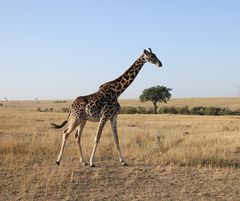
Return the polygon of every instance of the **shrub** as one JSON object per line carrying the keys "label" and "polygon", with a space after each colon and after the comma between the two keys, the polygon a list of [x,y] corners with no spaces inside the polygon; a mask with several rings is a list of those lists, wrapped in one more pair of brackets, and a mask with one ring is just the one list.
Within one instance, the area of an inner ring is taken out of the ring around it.
{"label": "shrub", "polygon": [[168,107],[161,107],[158,111],[159,114],[164,114],[168,113]]}
{"label": "shrub", "polygon": [[64,100],[56,100],[58,101],[54,101],[54,103],[66,103],[66,101]]}
{"label": "shrub", "polygon": [[149,108],[138,106],[139,107],[129,106],[123,106],[125,107],[121,107],[120,114],[154,114],[154,112],[153,108]]}
{"label": "shrub", "polygon": [[219,115],[234,115],[234,112],[228,108],[224,108],[220,110],[222,111],[219,112]]}
{"label": "shrub", "polygon": [[232,110],[232,115],[240,115],[240,109],[237,110],[233,111]]}
{"label": "shrub", "polygon": [[154,114],[154,109],[153,108],[149,108],[138,106],[137,109],[137,113],[140,114]]}
{"label": "shrub", "polygon": [[174,107],[169,107],[168,109],[168,113],[171,114],[178,114],[178,112],[176,108]]}
{"label": "shrub", "polygon": [[190,114],[189,108],[186,106],[184,107],[177,107],[176,109],[178,114],[182,114],[186,115]]}
{"label": "shrub", "polygon": [[190,114],[199,115],[204,115],[204,110],[207,108],[205,107],[193,107],[192,109],[191,107]]}
{"label": "shrub", "polygon": [[0,106],[3,106],[2,102],[1,104],[0,102]]}
{"label": "shrub", "polygon": [[176,108],[172,106],[173,107],[163,107],[159,109],[158,113],[161,114],[178,114],[178,112]]}
{"label": "shrub", "polygon": [[120,112],[122,114],[134,114],[138,113],[137,108],[132,106],[123,106],[125,107],[121,107]]}
{"label": "shrub", "polygon": [[148,114],[149,110],[148,112],[147,108],[139,106],[137,108],[137,112],[140,114]]}
{"label": "shrub", "polygon": [[69,112],[69,108],[64,107],[63,109],[62,107],[62,112],[67,113]]}
{"label": "shrub", "polygon": [[146,114],[154,114],[154,108],[148,108],[147,111],[148,113]]}
{"label": "shrub", "polygon": [[54,109],[53,108],[49,108],[41,109],[41,107],[38,107],[37,110],[39,112],[53,112]]}
{"label": "shrub", "polygon": [[204,115],[219,115],[222,110],[222,108],[214,107],[208,107],[203,111]]}

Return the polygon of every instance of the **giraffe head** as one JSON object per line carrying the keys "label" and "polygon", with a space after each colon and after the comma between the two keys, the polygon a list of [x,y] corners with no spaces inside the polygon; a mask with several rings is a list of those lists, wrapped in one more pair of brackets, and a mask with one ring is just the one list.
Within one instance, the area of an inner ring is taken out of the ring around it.
{"label": "giraffe head", "polygon": [[158,66],[158,67],[162,67],[162,63],[161,62],[157,57],[152,51],[150,47],[149,50],[150,51],[148,51],[144,49],[144,51],[143,56],[146,62],[149,62]]}

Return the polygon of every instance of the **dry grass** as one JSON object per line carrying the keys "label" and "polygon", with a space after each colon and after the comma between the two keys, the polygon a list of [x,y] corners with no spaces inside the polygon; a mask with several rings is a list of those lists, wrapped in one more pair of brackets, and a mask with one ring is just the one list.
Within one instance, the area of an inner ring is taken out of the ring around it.
{"label": "dry grass", "polygon": [[[109,123],[105,128],[97,151],[96,164],[101,169],[91,169],[79,166],[77,147],[72,134],[67,142],[61,166],[57,169],[54,163],[60,148],[61,140],[61,131],[50,129],[49,122],[62,122],[68,114],[51,112],[37,112],[36,107],[42,107],[58,109],[62,107],[68,107],[71,102],[57,104],[52,101],[40,102],[9,102],[0,107],[0,178],[1,182],[0,189],[0,196],[4,200],[45,200],[49,199],[72,200],[81,196],[87,200],[97,200],[105,198],[106,194],[99,197],[94,192],[87,194],[83,189],[79,191],[80,194],[73,196],[74,188],[79,189],[77,177],[82,183],[86,179],[90,179],[88,183],[81,184],[84,189],[89,185],[97,185],[104,181],[110,182],[113,186],[109,187],[105,186],[102,190],[110,196],[115,180],[120,180],[124,177],[130,183],[122,183],[122,185],[129,185],[133,189],[131,182],[137,182],[128,178],[139,179],[140,175],[145,172],[150,174],[171,174],[172,168],[183,175],[184,169],[179,168],[184,166],[185,170],[201,172],[205,168],[212,168],[207,170],[212,174],[213,180],[217,177],[224,178],[227,171],[239,176],[240,137],[239,133],[240,117],[234,116],[200,116],[166,115],[119,115],[119,135],[122,151],[130,166],[124,169],[118,162]],[[83,150],[86,160],[90,156],[97,124],[88,122],[83,134]],[[121,197],[117,200],[142,200],[134,194],[140,189],[135,189]],[[234,192],[239,196],[240,189],[237,185]],[[231,99],[230,103],[225,104],[229,107],[236,99]],[[236,103],[233,107],[239,107]],[[218,99],[217,103],[223,102]],[[125,105],[132,103],[128,101]]]}

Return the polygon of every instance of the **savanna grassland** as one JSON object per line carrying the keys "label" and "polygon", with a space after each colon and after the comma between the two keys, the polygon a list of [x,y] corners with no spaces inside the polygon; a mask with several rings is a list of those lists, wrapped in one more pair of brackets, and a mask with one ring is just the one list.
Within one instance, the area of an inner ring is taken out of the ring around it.
{"label": "savanna grassland", "polygon": [[[0,200],[143,200],[240,200],[240,116],[209,116],[187,115],[119,115],[118,122],[120,143],[123,154],[129,166],[125,167],[121,166],[118,160],[109,123],[105,127],[97,150],[95,168],[80,165],[77,148],[73,132],[69,138],[65,148],[61,165],[56,167],[55,161],[60,149],[62,137],[61,130],[50,129],[50,121],[59,123],[66,119],[68,113],[63,113],[62,109],[70,106],[72,101],[61,102],[51,101],[4,101],[0,107]],[[166,105],[171,106],[206,106],[227,107],[233,109],[240,109],[240,98],[191,98],[189,99],[173,99]],[[85,158],[89,159],[92,149],[97,123],[88,122],[84,130],[82,138],[83,152]],[[138,106],[151,107],[151,103],[142,103],[135,100],[120,100],[121,106]],[[45,108],[52,108],[43,112]]]}

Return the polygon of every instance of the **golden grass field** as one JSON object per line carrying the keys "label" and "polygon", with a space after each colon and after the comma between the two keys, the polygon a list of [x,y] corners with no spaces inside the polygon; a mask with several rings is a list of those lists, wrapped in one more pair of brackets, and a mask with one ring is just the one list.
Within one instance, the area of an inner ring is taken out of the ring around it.
{"label": "golden grass field", "polygon": [[[59,123],[66,119],[67,113],[58,112],[64,107],[70,107],[72,100],[65,103],[56,103],[52,101],[5,101],[0,108],[0,200],[240,200],[240,116],[204,116],[182,115],[119,115],[118,121],[120,145],[124,156],[129,165],[127,168],[120,165],[114,145],[109,122],[105,127],[97,150],[95,168],[80,166],[77,148],[74,137],[74,133],[68,138],[61,165],[56,167],[55,161],[60,149],[62,137],[61,130],[51,129],[50,122]],[[172,99],[166,106],[208,106],[227,107],[234,109],[240,109],[240,98],[191,98],[187,99]],[[82,140],[84,158],[89,159],[94,141],[94,135],[98,124],[88,122],[84,130]],[[122,106],[132,105],[137,106],[151,107],[151,102],[143,103],[136,100],[119,100]],[[37,112],[38,107],[45,108],[53,108],[53,112]]]}

